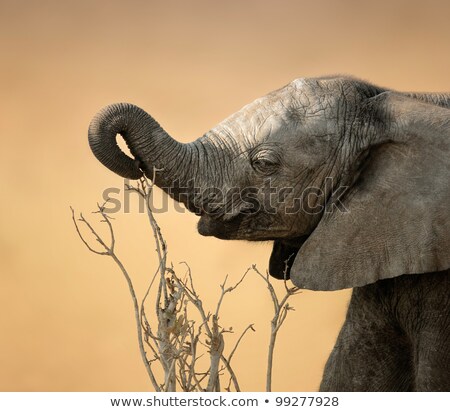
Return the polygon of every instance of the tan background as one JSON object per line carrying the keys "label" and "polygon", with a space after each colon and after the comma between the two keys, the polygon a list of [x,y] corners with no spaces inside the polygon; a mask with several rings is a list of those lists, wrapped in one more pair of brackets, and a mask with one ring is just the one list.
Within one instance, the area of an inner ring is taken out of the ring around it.
{"label": "tan background", "polygon": [[[450,45],[449,5],[448,1],[290,1],[286,0],[170,1],[0,1],[0,135],[2,140],[0,225],[0,390],[55,391],[130,391],[150,389],[137,349],[130,298],[123,278],[110,260],[89,254],[75,234],[70,217],[69,205],[87,213],[100,201],[104,188],[122,186],[122,180],[105,169],[94,159],[87,145],[87,125],[99,107],[118,101],[134,102],[150,112],[174,137],[190,142],[246,103],[296,78],[346,72],[378,84],[402,90],[450,91]],[[292,301],[296,309],[281,332],[274,374],[274,390],[317,390],[323,366],[342,323],[349,291],[329,293],[306,292]],[[157,216],[169,244],[171,261],[190,261],[198,288],[208,306],[218,297],[218,286],[227,273],[234,282],[250,264],[256,263],[262,271],[266,268],[271,245],[221,241],[196,234],[196,217],[172,212]],[[225,304],[221,323],[239,330],[254,321],[257,333],[247,337],[234,361],[245,390],[262,390],[271,305],[261,280],[252,275]],[[134,208],[130,214],[116,214],[118,252],[133,274],[140,296],[148,277],[155,270],[152,239],[143,217]]]}

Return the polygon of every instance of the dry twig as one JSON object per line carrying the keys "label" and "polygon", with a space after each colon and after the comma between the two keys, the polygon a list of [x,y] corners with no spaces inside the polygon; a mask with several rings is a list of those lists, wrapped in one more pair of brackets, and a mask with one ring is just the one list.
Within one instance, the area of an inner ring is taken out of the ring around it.
{"label": "dry twig", "polygon": [[[154,237],[158,262],[158,269],[152,276],[140,305],[129,273],[115,252],[115,238],[111,218],[105,211],[105,204],[98,206],[96,213],[101,215],[101,222],[106,224],[109,230],[110,238],[109,242],[105,241],[81,213],[77,220],[72,208],[72,218],[78,235],[87,248],[93,253],[111,257],[121,271],[127,282],[133,304],[140,353],[152,385],[156,391],[175,391],[178,385],[184,391],[217,391],[221,389],[220,378],[223,371],[227,370],[230,377],[227,390],[230,390],[231,381],[236,391],[240,391],[238,380],[231,366],[231,360],[247,330],[254,330],[253,325],[249,325],[241,334],[227,358],[224,354],[224,333],[232,331],[221,327],[219,323],[219,313],[225,295],[236,289],[243,281],[250,269],[246,271],[238,283],[230,287],[225,287],[227,278],[220,287],[221,293],[214,314],[205,311],[199,295],[195,290],[190,268],[184,261],[187,268],[185,280],[180,280],[172,267],[167,266],[167,245],[150,207],[150,202],[153,185],[145,176],[139,181],[137,186],[129,186],[128,190],[135,191],[145,199],[147,216]],[[145,310],[145,303],[159,273],[159,280],[156,292],[155,306],[157,319],[157,328],[154,334]],[[208,349],[210,364],[206,371],[198,372],[198,361],[203,355],[199,350],[199,343]],[[100,251],[93,248],[85,238],[80,228],[80,223],[85,226],[100,246]],[[200,316],[201,322],[199,326],[189,318],[188,304],[192,305]],[[164,375],[163,382],[160,384],[151,366],[156,362],[160,364]],[[146,346],[150,349],[151,358],[147,357]],[[206,387],[202,382],[208,377]]]}
{"label": "dry twig", "polygon": [[262,275],[254,264],[252,268],[265,282],[270,294],[274,307],[274,316],[271,321],[271,330],[268,354],[266,381],[266,391],[269,392],[272,390],[272,379],[273,357],[277,335],[279,330],[286,318],[287,312],[295,309],[287,303],[288,299],[292,296],[301,292],[300,288],[294,286],[290,288],[287,285],[286,277],[287,265],[284,272],[285,276],[284,284],[286,293],[280,302],[274,288],[270,281],[269,274],[266,272],[266,276]]}

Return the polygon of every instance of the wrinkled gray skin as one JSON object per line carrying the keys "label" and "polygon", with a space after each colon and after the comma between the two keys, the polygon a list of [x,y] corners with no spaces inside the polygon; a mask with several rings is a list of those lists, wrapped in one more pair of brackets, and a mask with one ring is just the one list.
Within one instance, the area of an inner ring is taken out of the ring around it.
{"label": "wrinkled gray skin", "polygon": [[[124,177],[136,179],[145,174],[152,178],[154,167],[164,170],[157,174],[155,183],[200,216],[198,227],[200,234],[225,239],[272,240],[273,249],[269,264],[270,274],[278,278],[288,277],[299,287],[314,290],[335,290],[354,287],[345,323],[325,368],[321,391],[363,391],[450,390],[450,303],[449,299],[450,267],[450,94],[395,93],[354,79],[339,77],[334,78],[300,79],[251,103],[190,144],[181,144],[174,140],[143,110],[128,104],[116,104],[103,109],[92,121],[89,131],[89,142],[94,153],[104,165]],[[233,187],[241,189],[252,187],[253,192],[219,202],[203,189],[218,188],[224,191]],[[269,181],[272,188],[292,188],[283,196],[272,196],[269,208],[266,188]],[[116,133],[123,136],[134,158],[127,157],[116,144]],[[299,198],[307,206],[288,213],[285,206],[297,203]]]}

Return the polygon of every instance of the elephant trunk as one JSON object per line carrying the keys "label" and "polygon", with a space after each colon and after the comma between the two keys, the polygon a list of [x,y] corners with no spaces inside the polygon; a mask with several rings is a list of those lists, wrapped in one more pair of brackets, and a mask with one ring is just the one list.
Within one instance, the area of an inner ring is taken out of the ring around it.
{"label": "elephant trunk", "polygon": [[[155,170],[155,184],[167,192],[177,200],[186,202],[186,198],[180,198],[174,186],[179,187],[187,186],[189,181],[198,174],[198,158],[200,151],[197,142],[183,144],[170,137],[150,115],[138,107],[127,103],[121,103],[105,106],[93,119],[89,127],[88,137],[90,146],[94,154],[101,163],[114,172],[125,178],[138,179],[144,175],[153,179]],[[117,133],[121,135],[125,141],[134,159],[126,155],[118,146],[116,140]]]}
{"label": "elephant trunk", "polygon": [[408,96],[422,101],[428,103],[440,106],[446,108],[450,108],[450,93],[404,93]]}

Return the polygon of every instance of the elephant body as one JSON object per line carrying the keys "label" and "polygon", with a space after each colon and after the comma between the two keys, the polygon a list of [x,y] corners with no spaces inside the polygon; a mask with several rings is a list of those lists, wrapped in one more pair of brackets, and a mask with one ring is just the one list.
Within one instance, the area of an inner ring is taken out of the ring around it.
{"label": "elephant body", "polygon": [[370,285],[354,288],[344,324],[340,332],[336,343],[326,365],[320,391],[450,391],[450,270],[445,272],[402,276],[392,279],[381,280]]}
{"label": "elephant body", "polygon": [[[450,390],[449,340],[450,198],[450,94],[397,92],[348,77],[323,77],[297,80],[249,104],[191,143],[181,144],[168,135],[151,116],[138,107],[125,103],[108,106],[95,116],[89,128],[89,143],[96,157],[107,167],[124,177],[136,179],[144,174],[175,199],[200,216],[198,230],[200,234],[229,240],[274,241],[268,272],[277,279],[289,278],[298,287],[313,290],[334,290],[354,288],[345,323],[325,369],[321,390]],[[130,158],[121,151],[116,141],[116,134],[121,134],[134,158]]]}

